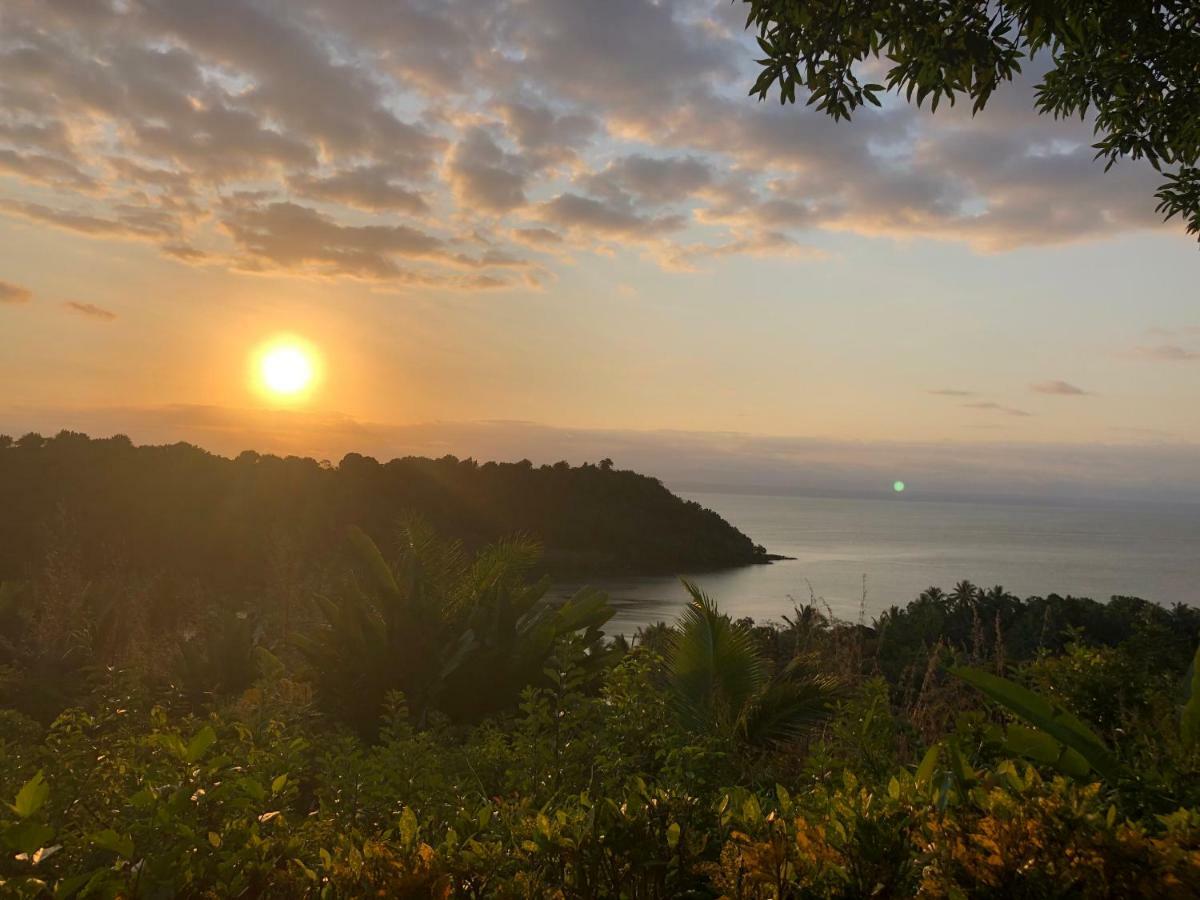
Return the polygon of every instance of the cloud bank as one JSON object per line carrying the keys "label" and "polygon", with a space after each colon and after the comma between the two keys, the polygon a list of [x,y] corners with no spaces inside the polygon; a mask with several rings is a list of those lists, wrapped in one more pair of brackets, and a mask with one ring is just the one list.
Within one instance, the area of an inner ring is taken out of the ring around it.
{"label": "cloud bank", "polygon": [[169,443],[184,440],[230,457],[246,449],[337,461],[349,451],[387,459],[405,455],[473,457],[480,460],[514,461],[527,458],[538,464],[567,460],[574,464],[611,457],[618,466],[657,476],[672,488],[825,495],[880,496],[891,494],[893,480],[904,480],[911,499],[973,499],[1200,502],[1200,453],[1195,445],[1175,442],[1071,445],[943,442],[858,442],[729,433],[611,430],[555,428],[528,422],[434,422],[395,426],[363,422],[345,416],[281,410],[257,410],[183,405],[85,410],[0,408],[0,432],[16,435],[33,430],[49,435],[66,428],[101,436],[123,432],[139,443]]}
{"label": "cloud bank", "polygon": [[934,117],[895,100],[840,125],[809,109],[756,103],[744,96],[755,75],[753,40],[742,32],[741,8],[724,0],[443,0],[98,0],[88,3],[11,0],[0,9],[0,183],[6,184],[0,216],[97,238],[148,242],[180,263],[447,290],[535,287],[549,279],[565,252],[633,252],[666,269],[696,269],[727,256],[822,257],[810,242],[827,232],[960,242],[982,252],[1098,238],[1154,226],[1153,171],[1128,163],[1105,175],[1092,159],[1090,124],[1039,119],[1030,109],[1032,75],[1000,91],[984,116],[953,108]]}

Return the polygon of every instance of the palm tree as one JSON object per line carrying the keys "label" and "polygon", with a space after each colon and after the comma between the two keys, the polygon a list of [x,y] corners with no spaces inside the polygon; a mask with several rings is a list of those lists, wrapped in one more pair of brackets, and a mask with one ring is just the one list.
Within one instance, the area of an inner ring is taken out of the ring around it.
{"label": "palm tree", "polygon": [[932,586],[922,592],[918,597],[918,601],[941,607],[946,606],[946,594],[940,587]]}
{"label": "palm tree", "polygon": [[633,644],[664,656],[669,652],[672,638],[673,628],[664,622],[659,621],[654,623],[638,627],[633,636]]}
{"label": "palm tree", "polygon": [[839,683],[830,676],[809,671],[798,657],[773,678],[769,676],[763,658],[754,645],[749,629],[719,612],[714,601],[690,581],[682,582],[692,598],[676,629],[669,652],[669,667],[673,697],[682,722],[689,729],[733,742],[756,746],[793,740],[820,724],[830,715],[841,694]]}
{"label": "palm tree", "polygon": [[964,579],[956,584],[949,597],[956,609],[969,608],[975,601],[981,590],[971,582]]}
{"label": "palm tree", "polygon": [[458,542],[444,540],[417,518],[400,523],[397,556],[388,560],[368,534],[354,527],[348,533],[355,577],[346,581],[336,596],[317,599],[324,622],[310,634],[296,636],[295,642],[309,663],[319,699],[330,712],[367,734],[374,732],[389,692],[402,691],[418,725],[433,707],[463,718],[474,718],[512,703],[523,687],[544,677],[545,662],[560,640],[576,634],[585,651],[585,670],[598,673],[618,655],[604,650],[602,626],[613,615],[605,594],[585,589],[560,604],[547,602],[548,579],[530,581],[530,574],[540,558],[540,545],[525,539],[505,540],[484,549],[472,561]]}
{"label": "palm tree", "polygon": [[794,638],[794,653],[799,654],[808,650],[818,634],[824,634],[830,626],[830,618],[818,608],[814,601],[799,605],[794,605],[792,617],[785,615],[781,618]]}

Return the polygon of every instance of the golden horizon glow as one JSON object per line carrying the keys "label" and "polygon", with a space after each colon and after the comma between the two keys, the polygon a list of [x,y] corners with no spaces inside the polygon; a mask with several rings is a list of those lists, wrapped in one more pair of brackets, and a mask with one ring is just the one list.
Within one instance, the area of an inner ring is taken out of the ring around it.
{"label": "golden horizon glow", "polygon": [[298,402],[308,398],[318,382],[321,368],[318,354],[309,342],[291,335],[281,335],[261,345],[254,354],[252,367],[253,379],[258,391],[270,399],[280,402]]}

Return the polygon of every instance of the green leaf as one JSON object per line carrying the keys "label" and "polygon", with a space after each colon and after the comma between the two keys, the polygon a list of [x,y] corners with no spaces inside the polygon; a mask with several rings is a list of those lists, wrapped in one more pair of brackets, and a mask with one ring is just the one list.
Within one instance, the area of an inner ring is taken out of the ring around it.
{"label": "green leaf", "polygon": [[146,741],[152,745],[160,747],[168,752],[172,755],[181,760],[185,760],[186,756],[186,748],[182,740],[178,735],[171,733],[157,733],[151,735]]}
{"label": "green leaf", "polygon": [[16,852],[31,854],[47,844],[55,836],[55,829],[49,825],[33,821],[23,821],[0,832],[4,844]]}
{"label": "green leaf", "polygon": [[1194,746],[1200,743],[1200,646],[1198,646],[1191,665],[1189,689],[1189,695],[1182,711],[1180,725],[1180,735],[1185,746]]}
{"label": "green leaf", "polygon": [[17,816],[22,819],[27,818],[35,813],[44,805],[49,795],[49,786],[45,781],[43,772],[39,771],[20,789],[15,800],[11,807]]}
{"label": "green leaf", "polygon": [[925,785],[931,783],[939,761],[941,752],[941,744],[934,744],[927,751],[917,769],[915,775],[915,780],[918,785]]}
{"label": "green leaf", "polygon": [[260,802],[266,799],[267,793],[263,786],[255,779],[248,777],[240,778],[236,783],[237,787],[243,791],[254,800]]}
{"label": "green leaf", "polygon": [[348,533],[349,542],[361,562],[366,568],[377,588],[384,594],[391,598],[399,597],[400,591],[392,572],[375,542],[361,529],[356,526],[351,526]]}
{"label": "green leaf", "polygon": [[756,825],[761,821],[762,816],[761,809],[756,796],[750,795],[744,802],[742,808],[742,816],[744,821],[751,826]]}
{"label": "green leaf", "polygon": [[288,776],[286,772],[274,778],[272,782],[271,787],[271,791],[272,795],[278,794],[286,785],[288,780]]}
{"label": "green leaf", "polygon": [[67,898],[75,895],[88,881],[94,877],[93,873],[89,871],[81,874],[67,877],[62,879],[55,884],[54,893],[54,898]]}
{"label": "green leaf", "polygon": [[135,808],[142,809],[153,805],[156,801],[155,795],[149,788],[144,788],[131,795],[128,799],[129,804]]}
{"label": "green leaf", "polygon": [[677,822],[673,822],[668,826],[666,835],[668,846],[672,849],[678,846],[681,830],[680,826]]}
{"label": "green leaf", "polygon": [[216,740],[216,734],[212,727],[206,725],[194,736],[188,744],[184,756],[184,761],[188,763],[195,763],[201,759]]}
{"label": "green leaf", "polygon": [[893,800],[898,800],[900,796],[900,785],[898,781],[894,776],[889,780],[887,788],[888,796]]}
{"label": "green leaf", "polygon": [[790,794],[784,785],[776,783],[776,794],[781,810],[785,815],[789,813],[791,808],[792,802]]}
{"label": "green leaf", "polygon": [[412,846],[416,839],[419,827],[417,818],[411,808],[405,807],[400,817],[399,823],[399,827],[402,844],[407,847]]}
{"label": "green leaf", "polygon": [[1079,720],[1047,699],[1007,679],[971,667],[951,667],[949,672],[974,686],[1027,723],[1044,732],[1077,753],[1097,772],[1105,778],[1113,778],[1119,773],[1119,764],[1098,736]]}
{"label": "green leaf", "polygon": [[949,761],[952,768],[952,775],[956,778],[961,789],[967,790],[978,781],[978,775],[964,754],[957,741],[951,741],[947,746]]}
{"label": "green leaf", "polygon": [[1006,727],[1004,746],[1008,752],[1054,766],[1065,774],[1080,778],[1084,777],[1091,771],[1091,767],[1085,758],[1077,752],[1053,739],[1050,735],[1040,730],[1013,724]]}
{"label": "green leaf", "polygon": [[94,844],[102,849],[108,850],[127,860],[132,858],[134,847],[132,838],[128,835],[121,835],[111,828],[92,834],[91,839]]}

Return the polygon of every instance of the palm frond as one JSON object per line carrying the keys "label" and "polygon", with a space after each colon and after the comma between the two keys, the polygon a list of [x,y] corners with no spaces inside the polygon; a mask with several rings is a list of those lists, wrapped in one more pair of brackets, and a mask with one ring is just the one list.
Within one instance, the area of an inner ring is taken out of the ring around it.
{"label": "palm frond", "polygon": [[764,685],[764,671],[761,659],[746,628],[732,622],[728,616],[720,613],[714,600],[692,583],[684,580],[683,584],[691,596],[691,602],[681,617],[672,641],[669,656],[673,687],[677,703],[686,723],[696,728],[714,728],[727,734],[732,728],[742,709]]}
{"label": "palm frond", "polygon": [[399,589],[392,571],[374,540],[357,526],[351,526],[348,530],[348,542],[356,559],[364,570],[373,588],[390,599],[399,597]]}
{"label": "palm frond", "polygon": [[485,548],[481,551],[470,569],[468,576],[468,583],[479,588],[483,588],[499,582],[526,576],[540,562],[542,555],[542,545],[533,538],[519,537],[501,540]]}
{"label": "palm frond", "polygon": [[746,707],[738,725],[739,734],[747,743],[758,746],[795,740],[820,727],[832,714],[837,704],[844,696],[843,686],[834,677],[820,673],[813,673],[794,662],[778,676]]}

